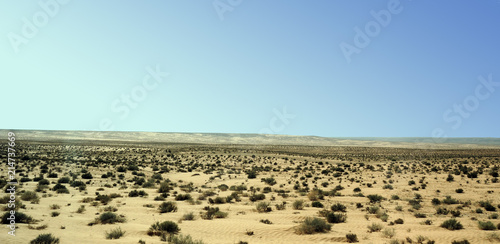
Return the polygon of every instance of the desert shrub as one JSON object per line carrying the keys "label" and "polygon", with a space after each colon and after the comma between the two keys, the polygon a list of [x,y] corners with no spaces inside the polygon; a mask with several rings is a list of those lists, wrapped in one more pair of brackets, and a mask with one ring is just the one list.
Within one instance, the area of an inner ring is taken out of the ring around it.
{"label": "desert shrub", "polygon": [[496,211],[496,208],[488,201],[481,201],[480,200],[479,205],[482,207],[487,211]]}
{"label": "desert shrub", "polygon": [[372,224],[367,226],[370,233],[374,232],[378,232],[378,231],[382,230],[383,226],[380,224],[376,223],[372,223]]}
{"label": "desert shrub", "polygon": [[433,198],[431,201],[431,202],[433,205],[437,205],[441,204],[441,201],[437,198]]}
{"label": "desert shrub", "polygon": [[393,186],[389,184],[387,184],[383,186],[383,189],[386,189],[393,190]]}
{"label": "desert shrub", "polygon": [[74,181],[70,183],[71,188],[72,187],[75,187],[86,186],[86,184],[84,182],[80,181]]}
{"label": "desert shrub", "polygon": [[246,191],[247,189],[248,188],[244,185],[233,186],[235,185],[231,186],[229,189],[232,191]]}
{"label": "desert shrub", "polygon": [[68,177],[63,177],[59,179],[58,182],[59,183],[61,184],[68,183],[70,182],[70,178]]}
{"label": "desert shrub", "polygon": [[436,214],[441,215],[447,215],[449,212],[450,211],[445,208],[437,208],[436,210]]}
{"label": "desert shrub", "polygon": [[272,192],[272,188],[270,187],[264,187],[262,191],[262,193],[265,193],[263,194],[267,193]]}
{"label": "desert shrub", "polygon": [[384,200],[385,200],[385,198],[377,194],[371,194],[373,195],[368,195],[367,197],[370,201],[371,203],[375,203],[380,202]]}
{"label": "desert shrub", "polygon": [[480,221],[479,220],[478,225],[481,230],[495,230],[497,229],[495,225],[490,221],[484,222]]}
{"label": "desert shrub", "polygon": [[28,229],[37,230],[43,230],[47,228],[49,226],[46,224],[38,226],[36,226],[28,225]]}
{"label": "desert shrub", "polygon": [[377,214],[375,213],[379,212],[380,208],[379,206],[373,205],[374,206],[367,207],[367,209],[368,213],[373,214]]}
{"label": "desert shrub", "polygon": [[427,217],[426,214],[422,213],[416,213],[413,215],[417,218],[426,218]]}
{"label": "desert shrub", "polygon": [[353,192],[361,192],[361,189],[358,187],[357,187],[353,189]]}
{"label": "desert shrub", "polygon": [[182,220],[190,221],[195,219],[195,216],[193,212],[188,212],[190,213],[187,213],[182,216]]}
{"label": "desert shrub", "polygon": [[89,172],[82,174],[81,177],[83,179],[93,179],[93,177],[91,173]]}
{"label": "desert shrub", "polygon": [[259,202],[256,207],[257,211],[260,213],[264,212],[268,212],[272,211],[272,210],[269,203],[267,202]]}
{"label": "desert shrub", "polygon": [[180,230],[180,229],[176,223],[171,221],[165,221],[161,223],[157,221],[157,222],[152,225],[151,226],[148,231],[147,234],[151,236],[159,236],[166,233],[167,234],[177,234]]}
{"label": "desert shrub", "polygon": [[28,177],[22,177],[20,180],[20,182],[26,182],[33,181]]}
{"label": "desert shrub", "polygon": [[450,182],[454,180],[454,177],[450,174],[448,174],[446,181]]}
{"label": "desert shrub", "polygon": [[[213,199],[209,198],[209,202],[212,204],[222,204],[226,203],[227,199],[222,197],[216,197],[216,198],[212,200]],[[231,200],[230,198],[229,200]]]}
{"label": "desert shrub", "polygon": [[85,205],[81,205],[76,212],[79,213],[84,213],[86,209],[85,210]]}
{"label": "desert shrub", "polygon": [[487,217],[490,219],[498,219],[499,215],[496,213],[494,213],[489,216]]}
{"label": "desert shrub", "polygon": [[39,203],[40,199],[36,192],[30,191],[24,191],[26,192],[22,193],[21,198],[23,201],[30,201],[32,203]]}
{"label": "desert shrub", "polygon": [[327,232],[331,230],[331,225],[329,224],[324,220],[319,218],[311,217],[306,217],[306,218],[303,223],[298,226],[296,230],[297,235],[298,234],[312,234],[316,233]]}
{"label": "desert shrub", "polygon": [[328,223],[342,223],[346,221],[347,217],[347,215],[343,213],[339,213],[329,212],[326,216],[326,221],[327,219]]}
{"label": "desert shrub", "polygon": [[83,203],[89,203],[95,200],[93,199],[95,198],[89,197],[85,197],[87,198],[84,198],[80,201]]}
{"label": "desert shrub", "polygon": [[227,213],[223,212],[220,211],[218,207],[211,207],[208,206],[204,207],[205,212],[202,212],[200,215],[201,218],[204,219],[210,220],[214,218],[225,218],[227,215]]}
{"label": "desert shrub", "polygon": [[122,197],[120,194],[116,193],[112,193],[108,196],[113,199],[116,198]]}
{"label": "desert shrub", "polygon": [[131,197],[140,197],[138,196],[145,197],[149,195],[143,190],[137,191],[138,190],[133,190],[129,192],[128,196]]}
{"label": "desert shrub", "polygon": [[56,244],[60,243],[59,240],[60,239],[53,236],[51,235],[53,234],[40,234],[34,239],[30,241],[30,244]]}
{"label": "desert shrub", "polygon": [[104,213],[103,213],[98,217],[94,223],[108,224],[121,223],[125,222],[125,218],[117,215],[117,214],[110,212],[106,212]]}
{"label": "desert shrub", "polygon": [[103,210],[107,212],[116,212],[118,209],[116,207],[112,206],[108,206],[103,209]]}
{"label": "desert shrub", "polygon": [[112,198],[110,196],[106,195],[98,195],[95,199],[95,200],[100,202],[104,205],[107,205],[111,200],[112,202]]}
{"label": "desert shrub", "polygon": [[463,193],[464,192],[462,188],[459,188],[454,191],[457,193]]}
{"label": "desert shrub", "polygon": [[424,243],[424,242],[426,239],[427,238],[421,235],[418,235],[416,238],[416,243]]}
{"label": "desert shrub", "polygon": [[60,188],[62,189],[58,189],[57,188],[56,193],[69,194],[70,193],[68,189],[66,188]]}
{"label": "desert shrub", "polygon": [[355,243],[359,241],[356,234],[353,234],[349,233],[351,234],[346,234],[346,238],[348,243]]}
{"label": "desert shrub", "polygon": [[218,211],[214,213],[213,217],[216,218],[226,218],[228,214],[226,212]]}
{"label": "desert shrub", "polygon": [[248,177],[248,179],[255,179],[257,176],[257,172],[252,170],[253,171],[248,171],[246,172]]}
{"label": "desert shrub", "polygon": [[314,207],[319,208],[323,208],[324,206],[321,202],[317,201],[313,201],[315,202],[312,202],[311,206]]}
{"label": "desert shrub", "polygon": [[183,201],[192,199],[192,196],[189,194],[178,194],[175,198],[176,201]]}
{"label": "desert shrub", "polygon": [[376,217],[381,219],[383,222],[387,222],[388,218],[389,218],[388,214],[384,211],[385,212],[378,212],[376,216]]}
{"label": "desert shrub", "polygon": [[185,236],[181,234],[182,235],[170,235],[164,239],[166,241],[171,244],[205,244],[200,240],[193,240],[191,236],[189,235],[185,235]]}
{"label": "desert shrub", "polygon": [[160,213],[176,212],[177,211],[177,207],[175,202],[169,201],[168,202],[164,202],[160,204],[159,209]]}
{"label": "desert shrub", "polygon": [[411,205],[413,209],[418,210],[422,208],[422,204],[421,206],[420,201],[412,199],[413,200],[409,200],[409,204]]}
{"label": "desert shrub", "polygon": [[49,208],[53,210],[60,209],[60,205],[54,204],[50,205]]}
{"label": "desert shrub", "polygon": [[425,220],[424,222],[421,223],[424,225],[432,225],[433,221],[428,219],[429,220]]}
{"label": "desert shrub", "polygon": [[393,200],[398,200],[401,198],[397,195],[392,195],[391,198]]}
{"label": "desert shrub", "polygon": [[6,195],[0,198],[0,204],[7,204],[9,202],[10,198],[8,195]]}
{"label": "desert shrub", "polygon": [[312,191],[307,194],[308,199],[312,201],[315,201],[324,199],[324,195],[323,195],[322,191],[321,191],[317,189],[316,189]]}
{"label": "desert shrub", "polygon": [[346,206],[340,203],[335,203],[337,204],[333,204],[331,207],[331,210],[335,212],[346,212]]}
{"label": "desert shrub", "polygon": [[124,236],[125,232],[126,231],[121,230],[121,228],[119,227],[115,229],[114,229],[109,232],[106,231],[105,235],[106,237],[106,239],[118,239],[123,236]]}
{"label": "desert shrub", "polygon": [[393,228],[385,228],[382,233],[383,236],[387,238],[391,238],[394,237],[395,233],[395,229]]}
{"label": "desert shrub", "polygon": [[222,191],[227,191],[229,188],[230,187],[225,184],[222,184],[217,187]]}
{"label": "desert shrub", "polygon": [[69,193],[69,190],[66,188],[67,187],[59,183],[57,183],[52,189],[52,190],[57,192],[58,193]]}
{"label": "desert shrub", "polygon": [[51,217],[56,217],[60,215],[60,212],[54,211],[52,212],[51,213]]}
{"label": "desert shrub", "polygon": [[464,240],[458,241],[454,240],[456,241],[452,241],[452,244],[469,244],[471,243],[467,240],[465,238]]}
{"label": "desert shrub", "polygon": [[458,230],[463,229],[463,225],[458,221],[455,219],[451,219],[444,221],[440,226],[440,227],[445,228],[449,230]]}
{"label": "desert shrub", "polygon": [[265,198],[265,194],[254,194],[250,196],[249,199],[250,201],[254,202],[260,200],[264,200]]}
{"label": "desert shrub", "polygon": [[400,218],[397,219],[393,222],[396,224],[404,224],[404,220]]}
{"label": "desert shrub", "polygon": [[42,180],[38,181],[38,185],[48,185],[51,183],[46,179],[40,179]]}
{"label": "desert shrub", "polygon": [[302,200],[297,200],[292,203],[292,208],[295,210],[302,210],[304,207],[304,201]]}
{"label": "desert shrub", "polygon": [[276,184],[276,180],[274,178],[270,177],[271,178],[263,178],[262,177],[261,182],[265,182],[267,184],[272,186]]}
{"label": "desert shrub", "polygon": [[272,224],[272,222],[270,220],[266,219],[261,219],[260,222],[266,224]]}
{"label": "desert shrub", "polygon": [[158,193],[168,193],[170,190],[169,182],[167,181],[165,181],[161,183],[158,190]]}
{"label": "desert shrub", "polygon": [[286,208],[286,202],[282,202],[284,203],[276,204],[275,206],[277,211],[278,210],[285,210]]}
{"label": "desert shrub", "polygon": [[446,196],[445,199],[444,198],[442,202],[445,204],[449,204],[447,205],[453,204],[457,204],[459,203],[458,200],[455,199],[450,196]]}
{"label": "desert shrub", "polygon": [[166,198],[160,195],[158,197],[157,195],[154,199],[154,201],[164,201],[165,199]]}
{"label": "desert shrub", "polygon": [[[25,223],[30,224],[35,222],[35,220],[30,216],[16,210],[14,216],[16,224],[17,223]],[[11,217],[11,216],[10,212],[6,212],[2,217],[2,224],[10,224],[10,223],[11,220],[7,219]]]}
{"label": "desert shrub", "polygon": [[453,217],[459,217],[461,214],[462,213],[458,210],[451,210],[450,212]]}

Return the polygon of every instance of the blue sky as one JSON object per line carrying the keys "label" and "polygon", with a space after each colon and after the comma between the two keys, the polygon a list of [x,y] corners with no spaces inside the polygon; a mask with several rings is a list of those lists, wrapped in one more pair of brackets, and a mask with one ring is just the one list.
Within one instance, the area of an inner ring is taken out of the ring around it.
{"label": "blue sky", "polygon": [[415,1],[405,0],[366,1],[228,0],[206,1],[71,1],[44,0],[38,1],[0,1],[0,68],[2,116],[0,129],[93,130],[180,132],[260,133],[341,137],[500,137],[500,27],[500,1]]}

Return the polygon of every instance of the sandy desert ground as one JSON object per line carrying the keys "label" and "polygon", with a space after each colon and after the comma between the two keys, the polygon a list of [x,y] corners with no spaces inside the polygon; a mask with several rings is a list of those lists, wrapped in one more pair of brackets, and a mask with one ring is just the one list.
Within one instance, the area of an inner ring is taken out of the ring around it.
{"label": "sandy desert ground", "polygon": [[[17,216],[15,238],[8,235],[9,199],[11,195],[8,190],[7,141],[2,141],[0,178],[3,231],[0,235],[0,243],[29,243],[42,234],[50,234],[61,243],[167,243],[222,243],[346,243],[350,242],[369,243],[500,243],[500,222],[498,214],[500,207],[500,184],[498,177],[500,162],[500,148],[493,146],[457,146],[429,147],[387,144],[380,146],[320,146],[253,144],[219,144],[90,140],[86,139],[60,140],[52,138],[45,140],[18,140],[16,147],[16,177],[19,182],[15,195]],[[189,236],[193,241],[180,240]]]}

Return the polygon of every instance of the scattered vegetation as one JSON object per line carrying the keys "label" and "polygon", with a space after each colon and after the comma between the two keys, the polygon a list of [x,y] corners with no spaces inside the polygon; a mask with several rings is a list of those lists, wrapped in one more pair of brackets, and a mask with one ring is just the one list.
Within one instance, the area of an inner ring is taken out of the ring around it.
{"label": "scattered vegetation", "polygon": [[327,232],[331,230],[331,225],[329,224],[324,220],[319,218],[311,217],[307,217],[302,224],[299,225],[296,229],[296,233],[299,234],[312,234],[316,233]]}

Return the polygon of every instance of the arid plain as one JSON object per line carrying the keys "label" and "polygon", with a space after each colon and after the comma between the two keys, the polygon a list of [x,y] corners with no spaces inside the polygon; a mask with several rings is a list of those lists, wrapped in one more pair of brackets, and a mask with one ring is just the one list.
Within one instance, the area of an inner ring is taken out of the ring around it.
{"label": "arid plain", "polygon": [[146,140],[148,134],[134,135],[127,139],[105,135],[90,134],[86,137],[72,137],[46,132],[42,135],[27,131],[19,131],[16,147],[16,178],[20,183],[16,189],[16,228],[15,237],[8,235],[9,199],[7,172],[7,140],[0,145],[2,163],[0,184],[2,188],[1,204],[3,228],[0,243],[29,243],[34,240],[50,240],[62,243],[336,243],[500,243],[500,184],[498,177],[500,166],[500,147],[492,143],[482,144],[468,143],[434,144],[427,142],[386,142],[363,140],[330,140],[327,144],[318,142],[319,138],[281,137],[275,141],[262,137],[262,141],[241,137],[234,142],[235,135],[193,136],[191,141]]}

